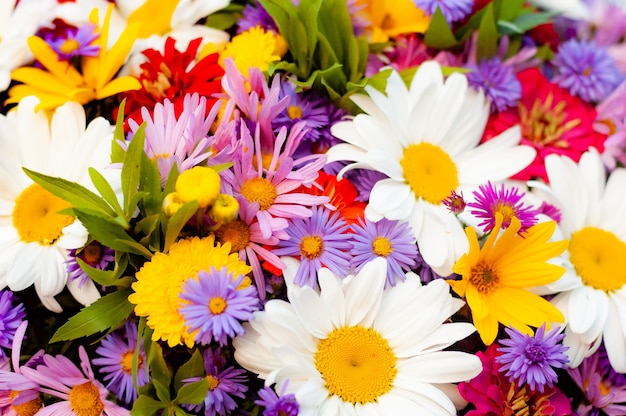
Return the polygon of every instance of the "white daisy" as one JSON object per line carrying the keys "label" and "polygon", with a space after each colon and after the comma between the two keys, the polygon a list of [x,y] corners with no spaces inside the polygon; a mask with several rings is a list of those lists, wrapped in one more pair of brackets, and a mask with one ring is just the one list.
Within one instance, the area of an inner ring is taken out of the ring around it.
{"label": "white daisy", "polygon": [[[87,305],[99,297],[98,291],[91,281],[79,288],[77,282],[69,281],[65,264],[68,248],[81,248],[87,241],[87,231],[71,216],[56,214],[60,210],[68,208],[69,204],[49,192],[26,176],[22,167],[48,175],[63,178],[93,189],[88,173],[88,167],[100,169],[108,165],[113,128],[104,118],[96,118],[87,127],[83,106],[71,102],[57,108],[50,121],[44,111],[34,112],[39,100],[34,97],[27,97],[20,102],[16,110],[0,116],[0,179],[0,288],[7,287],[14,291],[23,290],[33,285],[42,301],[50,310],[60,311],[60,307],[53,297],[61,292],[66,285],[77,300]],[[100,171],[115,187],[119,189],[119,170],[108,170]]]}
{"label": "white daisy", "polygon": [[417,71],[408,90],[398,73],[392,72],[387,82],[386,96],[374,88],[366,87],[369,96],[353,94],[352,99],[366,113],[355,116],[353,120],[337,123],[331,128],[332,134],[346,142],[332,147],[327,153],[329,161],[348,160],[355,161],[343,170],[358,168],[378,170],[390,177],[376,183],[370,195],[370,200],[365,212],[369,219],[376,221],[383,217],[395,220],[406,220],[411,224],[423,259],[441,276],[452,274],[453,263],[469,249],[467,239],[460,223],[442,202],[453,190],[470,195],[473,188],[490,180],[496,182],[510,177],[530,164],[535,155],[535,150],[527,146],[519,146],[520,131],[518,126],[510,128],[492,140],[478,146],[489,114],[489,105],[483,94],[469,89],[466,77],[459,73],[452,74],[444,81],[439,63],[431,61],[422,64]]}
{"label": "white daisy", "polygon": [[551,155],[546,158],[546,168],[550,185],[534,182],[529,184],[544,192],[547,200],[559,208],[562,216],[559,226],[563,237],[569,240],[569,246],[562,259],[566,272],[565,278],[578,280],[575,287],[560,293],[550,301],[562,311],[566,319],[564,344],[570,348],[567,352],[572,369],[577,367],[584,358],[593,354],[603,340],[611,363],[616,372],[626,373],[626,223],[623,218],[626,211],[626,168],[616,168],[607,180],[601,158],[596,149],[592,148],[583,154],[578,164],[565,156]]}
{"label": "white daisy", "polygon": [[26,63],[33,58],[27,43],[28,37],[33,36],[40,26],[53,20],[52,12],[57,3],[53,0],[22,0],[16,5],[17,0],[0,0],[0,92],[6,90],[10,83],[10,75],[12,70]]}
{"label": "white daisy", "polygon": [[476,356],[460,351],[440,351],[474,332],[475,328],[470,323],[443,323],[464,304],[450,295],[447,283],[440,279],[422,287],[418,276],[411,272],[405,281],[385,291],[386,260],[379,258],[367,263],[358,274],[342,279],[323,267],[319,272],[320,293],[307,286],[301,288],[292,283],[299,261],[284,257],[287,268],[285,274],[290,302],[274,299],[267,302],[264,311],[256,312],[252,320],[244,326],[247,333],[234,339],[235,358],[243,367],[257,374],[269,385],[276,383],[279,391],[286,385],[286,393],[294,393],[300,406],[300,415],[356,415],[409,414],[456,415],[454,402],[445,392],[457,390],[450,383],[471,379],[481,372],[481,362]]}

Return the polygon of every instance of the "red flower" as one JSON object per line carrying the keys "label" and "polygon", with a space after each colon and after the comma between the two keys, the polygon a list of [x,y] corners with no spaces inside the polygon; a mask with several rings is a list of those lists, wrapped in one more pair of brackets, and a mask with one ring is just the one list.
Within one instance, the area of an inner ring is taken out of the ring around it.
{"label": "red flower", "polygon": [[359,218],[364,218],[364,210],[367,203],[356,201],[358,192],[354,185],[347,179],[337,180],[336,176],[327,174],[323,171],[319,171],[316,182],[319,187],[315,185],[307,188],[303,186],[298,191],[316,195],[324,195],[330,198],[329,203],[335,207],[346,221],[351,224],[356,222]]}
{"label": "red flower", "polygon": [[532,164],[512,178],[526,180],[533,178],[541,178],[547,182],[547,178],[544,162],[546,156],[553,153],[567,156],[577,162],[583,153],[591,147],[595,147],[602,154],[606,135],[595,132],[592,125],[596,119],[596,110],[589,104],[547,80],[536,67],[520,71],[517,76],[522,85],[522,96],[518,103],[518,107],[503,112],[492,114],[487,124],[483,138],[483,142],[490,139],[513,125],[521,124],[522,136],[521,143],[534,147],[538,153]]}
{"label": "red flower", "polygon": [[198,48],[201,42],[200,38],[192,40],[184,52],[178,51],[175,47],[175,42],[174,38],[168,38],[165,43],[164,54],[154,49],[148,49],[142,52],[148,60],[140,66],[142,72],[138,78],[142,86],[140,90],[125,92],[122,98],[127,98],[126,109],[127,115],[141,125],[142,119],[141,114],[141,108],[146,106],[151,112],[157,102],[163,102],[167,99],[173,102],[177,117],[182,111],[184,96],[188,93],[197,93],[201,96],[207,97],[207,113],[218,99],[210,98],[215,93],[221,92],[221,78],[224,73],[223,69],[218,63],[218,54],[212,54],[205,57],[194,64]]}

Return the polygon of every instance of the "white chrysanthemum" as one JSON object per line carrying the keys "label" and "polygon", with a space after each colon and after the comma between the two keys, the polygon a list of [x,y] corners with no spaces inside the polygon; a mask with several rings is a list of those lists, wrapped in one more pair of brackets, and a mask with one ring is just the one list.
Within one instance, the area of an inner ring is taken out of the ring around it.
{"label": "white chrysanthemum", "polygon": [[[81,247],[86,243],[87,233],[83,226],[71,216],[56,214],[60,210],[68,208],[69,204],[49,192],[26,176],[22,168],[76,182],[93,189],[88,173],[88,167],[100,169],[108,165],[113,128],[104,118],[96,118],[87,127],[83,106],[71,102],[57,108],[50,121],[44,111],[34,112],[39,100],[34,97],[27,97],[20,102],[16,110],[0,116],[0,218],[0,288],[8,287],[14,291],[20,291],[33,285],[45,306],[54,311],[60,311],[60,307],[53,297],[62,291],[66,285],[75,298],[83,304],[89,304],[99,297],[98,291],[91,281],[79,288],[77,281],[69,280],[65,264],[68,249]],[[119,189],[119,170],[101,170],[102,174],[109,178],[114,187]]]}
{"label": "white chrysanthemum", "polygon": [[53,0],[20,0],[16,6],[16,0],[0,0],[0,92],[6,90],[10,83],[11,71],[33,59],[27,44],[28,37],[33,36],[41,24],[53,21],[52,9],[58,4]]}
{"label": "white chrysanthemum", "polygon": [[607,181],[603,164],[597,151],[593,148],[583,154],[578,164],[564,156],[551,155],[546,158],[546,168],[550,185],[534,182],[529,183],[546,193],[546,199],[560,209],[562,215],[559,227],[563,237],[569,240],[568,250],[564,253],[561,264],[566,268],[566,275],[561,279],[577,279],[577,285],[572,289],[561,292],[550,301],[564,313],[566,321],[564,345],[569,347],[567,354],[572,368],[577,367],[584,358],[594,353],[603,339],[612,367],[619,372],[626,372],[626,224],[623,217],[626,212],[626,169],[618,168],[613,171]]}
{"label": "white chrysanthemum", "polygon": [[371,169],[385,173],[390,178],[378,181],[372,190],[365,214],[370,219],[376,221],[383,217],[395,220],[405,220],[410,223],[423,258],[438,274],[445,276],[451,274],[453,264],[469,247],[463,228],[457,219],[442,202],[453,190],[470,194],[471,189],[490,180],[496,182],[510,177],[530,164],[536,154],[533,148],[519,145],[520,131],[518,126],[510,128],[492,140],[479,145],[489,113],[489,106],[483,94],[469,88],[466,77],[459,73],[452,74],[444,81],[439,63],[431,61],[422,64],[417,71],[408,90],[399,75],[394,70],[387,81],[386,96],[373,88],[365,87],[370,96],[353,95],[352,100],[367,113],[359,114],[352,121],[339,122],[332,127],[332,134],[346,142],[332,147],[327,153],[329,161],[348,160],[355,161],[343,170],[358,168]]}
{"label": "white chrysanthemum", "polygon": [[475,328],[470,323],[443,323],[464,304],[451,296],[446,281],[436,280],[423,287],[418,276],[410,273],[406,280],[385,291],[386,260],[379,258],[365,265],[357,275],[340,278],[325,268],[319,271],[320,293],[307,286],[301,288],[292,283],[298,264],[297,260],[285,258],[289,302],[274,299],[267,302],[264,311],[256,312],[252,320],[244,326],[247,333],[234,339],[235,358],[243,367],[257,374],[269,385],[276,383],[279,391],[286,385],[286,393],[294,393],[300,406],[300,415],[370,415],[413,414],[456,415],[454,401],[447,395],[457,390],[452,383],[471,379],[481,372],[481,362],[476,356],[461,351],[440,351],[474,332]]}

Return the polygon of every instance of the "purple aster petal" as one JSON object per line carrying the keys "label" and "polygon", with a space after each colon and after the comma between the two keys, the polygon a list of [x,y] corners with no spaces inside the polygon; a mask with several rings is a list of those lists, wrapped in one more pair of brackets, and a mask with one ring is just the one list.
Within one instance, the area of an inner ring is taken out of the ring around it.
{"label": "purple aster petal", "polygon": [[281,390],[280,396],[279,394],[278,396],[270,386],[266,386],[257,392],[261,400],[256,400],[254,403],[264,408],[262,415],[265,416],[297,416],[299,412],[299,405],[294,394],[285,394],[285,392],[288,382],[286,382]]}
{"label": "purple aster petal", "polygon": [[100,45],[93,45],[94,41],[99,38],[100,34],[95,31],[96,26],[92,24],[86,24],[78,28],[71,27],[66,30],[63,36],[55,38],[50,35],[46,36],[45,40],[58,55],[58,59],[67,61],[78,56],[89,56],[94,57],[99,55],[100,49]]}
{"label": "purple aster petal", "polygon": [[448,23],[452,23],[464,19],[472,10],[474,4],[473,0],[413,0],[414,4],[421,9],[427,14],[432,16],[435,12],[438,7]]}
{"label": "purple aster petal", "polygon": [[4,348],[11,350],[16,331],[26,316],[24,305],[18,302],[17,298],[12,291],[6,290],[1,292],[0,293],[0,348],[0,358],[6,358]]}
{"label": "purple aster petal", "polygon": [[68,259],[66,262],[66,268],[70,279],[79,281],[78,286],[80,288],[90,279],[86,272],[81,268],[77,260],[77,257],[89,266],[100,270],[104,270],[115,261],[115,254],[114,250],[102,245],[98,241],[93,241],[80,250],[74,249],[70,249],[68,253]]}
{"label": "purple aster petal", "polygon": [[261,5],[257,0],[252,4],[247,4],[242,11],[242,16],[238,21],[237,34],[241,33],[255,27],[260,26],[266,31],[271,31],[278,32],[278,29],[273,19],[270,15]]}
{"label": "purple aster petal", "polygon": [[517,78],[512,67],[502,63],[499,57],[495,57],[488,60],[483,60],[477,65],[471,65],[467,67],[473,71],[467,74],[468,83],[476,90],[483,90],[490,102],[492,111],[503,111],[510,107],[514,107],[521,97],[522,91],[521,83]]}

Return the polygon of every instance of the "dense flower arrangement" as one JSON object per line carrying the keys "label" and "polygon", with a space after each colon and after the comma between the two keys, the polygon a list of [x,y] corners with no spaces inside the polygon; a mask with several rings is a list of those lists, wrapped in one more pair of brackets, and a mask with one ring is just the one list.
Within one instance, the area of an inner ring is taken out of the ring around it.
{"label": "dense flower arrangement", "polygon": [[226,415],[625,415],[626,403],[626,6],[607,0],[137,0],[0,0],[0,414],[13,416]]}

